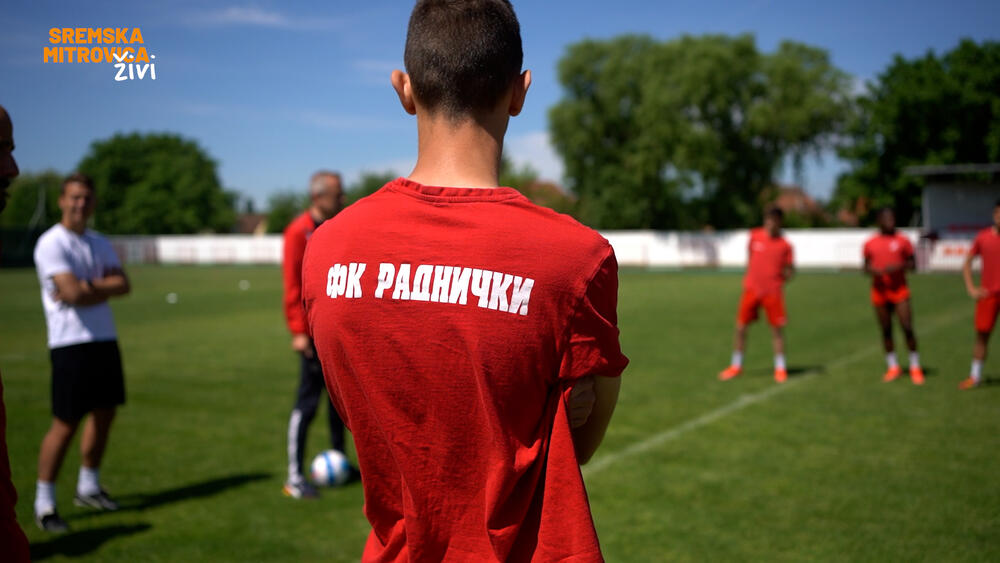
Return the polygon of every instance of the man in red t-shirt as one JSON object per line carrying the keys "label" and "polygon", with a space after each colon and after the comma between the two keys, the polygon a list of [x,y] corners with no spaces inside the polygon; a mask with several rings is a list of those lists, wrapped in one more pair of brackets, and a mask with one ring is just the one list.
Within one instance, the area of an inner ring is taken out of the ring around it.
{"label": "man in red t-shirt", "polygon": [[510,116],[520,113],[531,77],[523,71],[519,24],[508,0],[474,0],[458,3],[421,0],[411,14],[405,53],[406,73],[394,70],[391,79],[404,110],[417,116],[418,154],[415,170],[350,207],[317,230],[306,252],[303,273],[305,311],[333,400],[355,438],[365,494],[365,513],[372,527],[362,558],[366,561],[602,561],[579,465],[592,455],[602,439],[617,400],[621,372],[628,362],[620,350],[617,326],[617,262],[606,239],[568,217],[537,206],[511,188],[497,187],[502,141]]}
{"label": "man in red t-shirt", "polygon": [[899,377],[901,372],[894,350],[894,343],[892,331],[892,312],[896,313],[905,336],[909,352],[909,372],[914,385],[924,384],[924,376],[920,363],[912,321],[912,312],[909,289],[906,283],[905,270],[915,270],[914,250],[912,244],[906,236],[897,232],[894,211],[890,208],[882,208],[878,214],[879,233],[871,237],[863,246],[864,272],[872,277],[871,298],[882,333],[887,365],[887,369],[882,381],[889,382]]}
{"label": "man in red t-shirt", "polygon": [[766,212],[763,227],[751,230],[748,247],[748,263],[743,285],[744,289],[738,309],[734,342],[734,350],[729,366],[718,375],[721,380],[729,380],[741,374],[748,325],[757,319],[759,309],[763,306],[772,330],[772,340],[774,355],[774,380],[780,384],[787,380],[787,370],[784,354],[783,328],[787,321],[783,293],[783,284],[791,278],[794,272],[792,247],[782,235],[783,211],[774,206]]}
{"label": "man in red t-shirt", "polygon": [[[17,494],[12,481],[6,439],[6,413],[3,398],[2,376],[0,378],[0,553],[4,554],[6,559],[14,563],[29,562],[30,558],[28,542],[16,519],[15,509]],[[4,107],[0,105],[0,213],[6,206],[8,194],[7,190],[12,180],[19,175],[19,169],[13,157],[14,144],[12,122]]]}
{"label": "man in red t-shirt", "polygon": [[[319,492],[304,478],[303,467],[308,427],[316,415],[320,397],[326,394],[323,372],[310,337],[302,304],[302,262],[307,243],[318,226],[341,211],[344,205],[341,177],[337,172],[318,171],[310,178],[310,207],[285,228],[283,238],[283,258],[284,308],[287,326],[292,336],[291,348],[298,353],[300,361],[300,379],[295,402],[289,421],[287,453],[288,457],[288,476],[282,492],[292,498],[316,498]],[[328,419],[333,449],[343,452],[345,442],[344,425],[332,404],[328,402]]]}
{"label": "man in red t-shirt", "polygon": [[[974,345],[970,376],[959,384],[961,389],[968,389],[978,386],[982,379],[982,364],[986,357],[987,347],[1000,307],[1000,200],[997,200],[993,209],[993,225],[980,231],[977,235],[963,265],[963,273],[966,287],[970,296],[976,300],[975,323],[976,337]],[[976,256],[981,256],[982,266],[980,286],[973,284],[972,263]]]}

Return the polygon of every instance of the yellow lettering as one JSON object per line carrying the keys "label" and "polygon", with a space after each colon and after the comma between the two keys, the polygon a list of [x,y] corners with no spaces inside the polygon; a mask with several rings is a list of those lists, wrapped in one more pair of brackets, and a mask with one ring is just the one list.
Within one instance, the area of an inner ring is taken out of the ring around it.
{"label": "yellow lettering", "polygon": [[129,28],[115,28],[115,43],[121,44],[122,43],[127,43],[126,37],[125,35],[128,29]]}
{"label": "yellow lettering", "polygon": [[50,28],[49,33],[50,37],[48,38],[50,43],[56,44],[60,42],[61,33],[59,28]]}
{"label": "yellow lettering", "polygon": [[133,28],[130,42],[144,43],[140,29],[141,28]]}
{"label": "yellow lettering", "polygon": [[[59,47],[44,47],[44,55],[43,62],[47,63],[49,62],[61,62],[60,58]],[[50,56],[52,60],[50,61]]]}
{"label": "yellow lettering", "polygon": [[135,62],[134,55],[134,51],[130,48],[125,48],[122,54],[118,55],[122,58],[123,62],[130,63]]}
{"label": "yellow lettering", "polygon": [[76,48],[77,47],[64,47],[63,49],[66,54],[67,54],[68,58],[67,62],[71,63],[75,62],[74,59],[74,55]]}
{"label": "yellow lettering", "polygon": [[114,30],[111,28],[103,28],[103,43],[114,43]]}
{"label": "yellow lettering", "polygon": [[87,43],[90,44],[96,42],[100,43],[101,41],[102,28],[89,28],[88,30]]}
{"label": "yellow lettering", "polygon": [[75,43],[86,43],[86,38],[87,28],[76,28],[75,33]]}
{"label": "yellow lettering", "polygon": [[135,61],[140,62],[144,62],[149,63],[150,61],[145,47],[140,47],[139,46]]}
{"label": "yellow lettering", "polygon": [[73,28],[62,28],[62,43],[73,43]]}

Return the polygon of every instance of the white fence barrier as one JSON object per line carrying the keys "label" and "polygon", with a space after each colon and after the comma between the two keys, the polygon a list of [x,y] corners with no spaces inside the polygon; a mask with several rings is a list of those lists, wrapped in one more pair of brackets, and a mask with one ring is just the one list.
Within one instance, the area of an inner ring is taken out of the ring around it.
{"label": "white fence barrier", "polygon": [[[619,264],[627,266],[662,268],[709,267],[739,268],[745,266],[747,255],[748,230],[709,233],[664,231],[609,231],[601,233],[613,244]],[[111,236],[112,243],[121,257],[128,263],[193,264],[280,264],[282,256],[282,240],[280,235],[201,235],[197,236]],[[796,267],[806,269],[859,269],[862,265],[862,246],[873,230],[851,229],[802,229],[784,231],[794,249]],[[901,229],[917,247],[918,264],[922,270],[959,270],[971,243],[970,239],[948,239],[935,242],[920,239],[916,229]]]}

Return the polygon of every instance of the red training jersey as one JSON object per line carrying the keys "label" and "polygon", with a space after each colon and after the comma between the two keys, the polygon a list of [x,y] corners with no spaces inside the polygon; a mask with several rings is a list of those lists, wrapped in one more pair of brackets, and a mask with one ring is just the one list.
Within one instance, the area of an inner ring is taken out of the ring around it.
{"label": "red training jersey", "polygon": [[284,297],[283,301],[287,327],[292,334],[308,334],[305,313],[302,306],[302,263],[307,243],[315,229],[320,225],[312,217],[307,210],[294,219],[285,229],[283,235],[283,256],[282,261],[284,289]]}
{"label": "red training jersey", "polygon": [[895,291],[907,286],[905,274],[905,267],[907,260],[913,257],[914,251],[912,244],[906,236],[898,232],[888,235],[880,232],[867,240],[863,248],[863,257],[873,270],[881,270],[892,267],[898,268],[889,273],[874,275],[872,283],[875,289]]}
{"label": "red training jersey", "polygon": [[982,261],[981,286],[988,291],[994,294],[1000,294],[1000,234],[993,226],[980,231],[974,239],[970,252],[973,256],[979,255]]}
{"label": "red training jersey", "polygon": [[785,267],[793,265],[793,251],[792,247],[783,236],[772,237],[765,228],[757,228],[750,231],[748,247],[748,264],[744,279],[744,288],[751,290],[758,296],[762,296],[780,292],[785,281],[782,274]]}
{"label": "red training jersey", "polygon": [[365,513],[373,528],[363,553],[363,561],[598,561],[602,559],[570,431],[566,401],[571,383],[584,375],[619,376],[629,360],[620,351],[617,324],[617,265],[612,248],[599,234],[566,216],[535,205],[511,188],[475,189],[425,186],[400,178],[353,205],[317,230],[306,253],[303,271],[305,310],[330,392],[356,443],[365,494]]}

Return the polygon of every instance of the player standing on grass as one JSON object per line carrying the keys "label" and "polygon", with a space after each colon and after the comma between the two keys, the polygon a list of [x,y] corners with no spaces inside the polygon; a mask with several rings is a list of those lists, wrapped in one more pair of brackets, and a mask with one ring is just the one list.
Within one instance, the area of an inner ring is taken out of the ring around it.
{"label": "player standing on grass", "polygon": [[909,352],[909,372],[914,385],[924,384],[924,375],[920,365],[916,339],[912,323],[912,312],[909,289],[906,282],[905,270],[915,271],[915,263],[913,246],[907,237],[897,232],[894,211],[890,208],[882,208],[878,214],[879,233],[871,237],[863,246],[864,272],[872,276],[871,299],[881,331],[886,356],[887,368],[882,381],[889,382],[899,377],[901,372],[894,350],[892,315],[894,310],[905,336]]}
{"label": "player standing on grass", "polygon": [[[6,413],[3,392],[2,377],[0,377],[0,554],[5,555],[5,560],[14,563],[25,563],[31,560],[28,542],[16,519],[15,507],[17,499],[17,492],[13,485],[6,441]],[[15,147],[14,143],[12,122],[5,109],[0,105],[0,213],[5,209],[8,195],[7,190],[12,180],[18,176],[19,170],[12,154]]]}
{"label": "player standing on grass", "polygon": [[[966,287],[970,296],[976,300],[975,325],[976,336],[973,351],[973,358],[969,377],[960,383],[960,389],[968,389],[978,386],[982,379],[982,365],[985,360],[990,336],[995,324],[1000,305],[1000,200],[996,201],[992,214],[994,225],[980,231],[977,235],[963,265],[963,274]],[[975,286],[972,273],[972,263],[976,255],[981,256],[982,266],[980,285]]]}
{"label": "player standing on grass", "polygon": [[617,323],[617,262],[606,239],[570,218],[535,205],[512,188],[498,187],[500,157],[509,118],[521,112],[531,75],[521,71],[522,51],[518,20],[507,0],[424,0],[417,3],[410,18],[405,51],[406,71],[393,71],[391,80],[404,109],[417,118],[418,160],[409,178],[396,179],[319,228],[307,249],[303,270],[305,310],[333,399],[354,434],[365,489],[365,513],[372,527],[363,555],[363,561],[600,561],[601,555],[579,467],[598,448],[616,403],[621,373],[628,361],[620,352]]}
{"label": "player standing on grass", "polygon": [[105,510],[117,510],[118,506],[99,484],[99,469],[117,406],[125,403],[124,379],[115,326],[108,299],[127,294],[130,290],[129,281],[117,256],[106,238],[86,227],[96,204],[93,182],[86,176],[75,172],[64,180],[58,203],[62,213],[62,221],[49,229],[38,239],[34,254],[47,326],[52,370],[52,423],[41,444],[38,466],[38,479],[34,506],[36,522],[41,529],[54,532],[66,531],[68,527],[56,510],[55,481],[70,443],[82,419],[89,413],[81,441],[82,461],[74,504]]}
{"label": "player standing on grass", "polygon": [[[303,466],[308,427],[316,415],[320,398],[327,395],[322,368],[316,355],[313,342],[309,335],[302,303],[302,262],[307,243],[318,226],[340,212],[344,206],[344,197],[340,174],[328,171],[318,171],[310,179],[310,207],[290,223],[284,232],[283,263],[284,295],[284,308],[287,326],[292,336],[291,347],[300,355],[300,378],[295,405],[290,416],[288,431],[288,477],[282,492],[291,498],[317,498],[318,492],[303,476]],[[327,399],[329,424],[332,448],[343,453],[345,444],[344,425],[332,404]]]}
{"label": "player standing on grass", "polygon": [[764,307],[772,332],[772,342],[774,354],[774,380],[780,384],[787,380],[787,368],[785,363],[783,329],[787,321],[783,293],[783,284],[790,280],[794,272],[792,245],[782,236],[783,211],[773,206],[765,214],[763,227],[751,230],[748,247],[748,263],[744,281],[744,289],[739,306],[734,339],[734,349],[729,366],[718,375],[721,380],[729,380],[741,374],[748,325],[757,319],[759,308]]}

